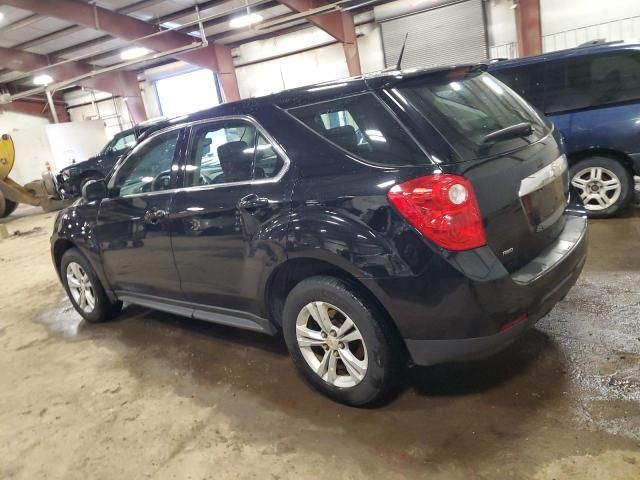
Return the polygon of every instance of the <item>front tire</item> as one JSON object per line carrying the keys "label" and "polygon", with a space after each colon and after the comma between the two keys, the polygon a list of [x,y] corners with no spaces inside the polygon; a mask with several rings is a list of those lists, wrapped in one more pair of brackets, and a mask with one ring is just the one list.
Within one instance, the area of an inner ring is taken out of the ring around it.
{"label": "front tire", "polygon": [[104,322],[115,318],[120,312],[122,308],[122,302],[111,302],[107,296],[102,285],[90,264],[82,254],[75,247],[66,251],[61,259],[60,273],[64,287],[72,304],[76,310],[87,322],[94,323]]}
{"label": "front tire", "polygon": [[634,186],[633,175],[619,162],[609,157],[593,156],[580,161],[572,165],[570,169],[571,184],[577,189],[584,203],[589,218],[607,218],[616,215],[629,204],[634,194]]}
{"label": "front tire", "polygon": [[362,406],[380,401],[393,392],[398,380],[398,373],[402,366],[403,351],[398,336],[375,306],[356,293],[355,289],[340,279],[324,276],[318,276],[304,280],[293,288],[286,300],[283,312],[283,328],[284,338],[294,363],[309,383],[322,393],[338,402],[354,406]]}

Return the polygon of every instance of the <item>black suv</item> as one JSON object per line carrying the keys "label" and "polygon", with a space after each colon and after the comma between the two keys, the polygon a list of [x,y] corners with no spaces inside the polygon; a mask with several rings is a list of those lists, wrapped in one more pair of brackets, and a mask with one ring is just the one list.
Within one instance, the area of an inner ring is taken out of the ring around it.
{"label": "black suv", "polygon": [[444,69],[385,73],[297,89],[266,97],[230,103],[180,119],[141,142],[115,168],[109,179],[86,184],[82,201],[59,214],[51,241],[53,261],[73,305],[88,322],[104,321],[118,314],[124,301],[194,318],[271,334],[282,332],[295,364],[315,387],[338,401],[354,405],[369,404],[391,390],[400,369],[408,363],[424,365],[483,357],[508,345],[563,298],[581,273],[586,253],[586,216],[577,196],[569,193],[567,164],[553,127],[515,94],[476,65]]}
{"label": "black suv", "polygon": [[61,170],[56,179],[59,192],[62,196],[80,196],[82,188],[88,181],[105,178],[120,158],[127,154],[144,135],[167,125],[166,120],[153,120],[138,124],[132,128],[118,133],[107,143],[97,155],[79,163],[75,163]]}

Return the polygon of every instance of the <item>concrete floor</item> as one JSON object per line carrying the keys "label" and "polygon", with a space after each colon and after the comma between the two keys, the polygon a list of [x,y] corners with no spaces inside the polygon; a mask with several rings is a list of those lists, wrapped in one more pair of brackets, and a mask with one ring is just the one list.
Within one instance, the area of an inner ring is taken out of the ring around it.
{"label": "concrete floor", "polygon": [[584,274],[566,299],[510,349],[483,362],[408,371],[403,392],[389,405],[373,410],[348,408],[329,401],[310,389],[294,371],[280,340],[129,306],[120,320],[97,326],[86,325],[70,306],[50,264],[48,242],[53,216],[23,207],[5,222],[10,231],[21,233],[0,242],[0,268],[3,291],[0,314],[0,478],[128,479],[147,478],[261,478],[508,479],[640,479],[640,208],[633,209],[623,218],[592,222],[589,260]]}

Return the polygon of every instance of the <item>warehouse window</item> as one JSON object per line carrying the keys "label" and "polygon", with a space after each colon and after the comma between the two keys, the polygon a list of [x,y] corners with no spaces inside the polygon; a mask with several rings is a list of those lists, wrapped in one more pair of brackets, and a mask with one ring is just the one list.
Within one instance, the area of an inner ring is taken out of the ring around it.
{"label": "warehouse window", "polygon": [[215,76],[211,71],[203,69],[169,77],[156,81],[156,89],[161,109],[163,115],[170,118],[209,108],[220,104],[220,100],[217,89]]}
{"label": "warehouse window", "polygon": [[288,111],[316,132],[340,147],[359,157],[377,164],[409,165],[424,164],[427,160],[425,155],[391,114],[373,94],[362,94],[354,96],[292,109]]}

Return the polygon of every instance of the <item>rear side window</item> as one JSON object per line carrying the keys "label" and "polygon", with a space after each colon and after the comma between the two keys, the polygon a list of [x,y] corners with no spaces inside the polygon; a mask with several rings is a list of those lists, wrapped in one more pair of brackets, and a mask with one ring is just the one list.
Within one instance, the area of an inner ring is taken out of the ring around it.
{"label": "rear side window", "polygon": [[546,65],[545,81],[546,85],[546,113],[554,113],[640,99],[640,54],[635,50],[595,56],[587,56],[563,60],[550,61]]}
{"label": "rear side window", "polygon": [[381,165],[415,165],[427,163],[428,160],[426,156],[388,110],[374,95],[367,93],[292,109],[288,112],[323,137],[356,156],[373,163]]}
{"label": "rear side window", "polygon": [[186,186],[194,186],[235,183],[276,177],[283,167],[284,163],[271,144],[252,123],[238,119],[230,119],[201,125],[193,128],[191,146],[186,169]]}
{"label": "rear side window", "polygon": [[[485,73],[469,73],[461,76],[452,74],[450,76],[420,77],[402,85],[396,90],[404,100],[409,102],[429,121],[434,125],[464,160],[500,154],[526,146],[538,140],[548,133],[549,129],[541,118],[530,105],[494,77]],[[531,135],[508,135],[497,137],[491,135],[519,124],[529,124],[532,129]]]}

